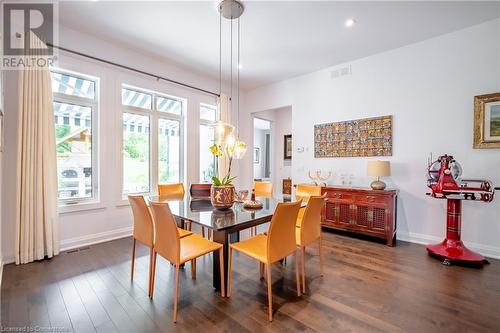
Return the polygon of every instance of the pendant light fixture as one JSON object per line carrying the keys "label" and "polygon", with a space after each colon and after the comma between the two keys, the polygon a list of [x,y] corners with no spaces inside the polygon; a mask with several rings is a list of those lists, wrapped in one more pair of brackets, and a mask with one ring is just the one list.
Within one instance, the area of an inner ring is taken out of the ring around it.
{"label": "pendant light fixture", "polygon": [[[216,142],[224,145],[229,156],[234,159],[239,159],[243,158],[246,152],[247,146],[245,142],[239,140],[239,132],[238,128],[239,122],[240,89],[239,85],[240,77],[240,17],[244,10],[243,4],[235,0],[224,0],[218,5],[219,17],[219,79],[220,87],[219,110],[223,110],[227,114],[232,109],[233,103],[233,21],[237,19],[237,25],[238,33],[237,38],[238,42],[237,47],[237,55],[238,63],[236,64],[237,78],[237,97],[236,128],[232,125],[222,121],[217,121],[215,125],[215,136]],[[230,95],[228,99],[222,92],[222,16],[230,21],[230,33],[231,37],[230,44]],[[236,129],[236,135],[233,134]]]}

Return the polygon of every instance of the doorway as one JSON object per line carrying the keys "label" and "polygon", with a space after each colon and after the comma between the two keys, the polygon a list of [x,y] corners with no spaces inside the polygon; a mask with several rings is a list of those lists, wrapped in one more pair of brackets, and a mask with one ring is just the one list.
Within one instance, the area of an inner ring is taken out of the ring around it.
{"label": "doorway", "polygon": [[254,136],[253,159],[254,180],[259,181],[272,181],[272,158],[271,160],[272,152],[272,123],[271,121],[255,117],[254,120]]}

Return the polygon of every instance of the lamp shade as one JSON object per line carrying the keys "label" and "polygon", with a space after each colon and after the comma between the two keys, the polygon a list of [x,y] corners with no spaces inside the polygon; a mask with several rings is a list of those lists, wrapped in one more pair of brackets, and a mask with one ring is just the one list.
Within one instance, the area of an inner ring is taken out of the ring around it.
{"label": "lamp shade", "polygon": [[368,161],[367,168],[367,172],[368,176],[374,176],[378,177],[383,176],[390,176],[391,172],[390,167],[390,162],[388,161]]}
{"label": "lamp shade", "polygon": [[216,143],[221,144],[226,144],[226,141],[232,137],[230,136],[233,136],[234,127],[230,124],[221,121],[217,121],[214,126],[214,138]]}

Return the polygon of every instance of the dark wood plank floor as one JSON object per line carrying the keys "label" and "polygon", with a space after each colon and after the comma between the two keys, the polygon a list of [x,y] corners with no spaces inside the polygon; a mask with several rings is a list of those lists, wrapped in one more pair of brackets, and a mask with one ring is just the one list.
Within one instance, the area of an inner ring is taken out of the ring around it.
{"label": "dark wood plank floor", "polygon": [[482,269],[443,266],[440,262],[427,256],[423,246],[400,242],[393,248],[377,243],[324,232],[325,277],[319,275],[317,248],[310,248],[307,252],[308,293],[300,298],[295,295],[294,259],[290,258],[285,266],[276,265],[273,271],[273,286],[275,314],[273,323],[267,322],[267,301],[266,282],[259,280],[258,263],[243,256],[235,256],[233,275],[233,298],[223,300],[212,288],[212,259],[209,255],[198,260],[196,281],[191,279],[189,265],[182,271],[178,324],[172,324],[172,292],[174,270],[164,259],[159,259],[154,300],[150,301],[147,295],[148,249],[139,246],[135,281],[130,281],[130,261],[131,237],[97,245],[71,253],[64,253],[52,259],[22,266],[5,265],[1,293],[1,328],[30,326],[63,328],[59,331],[94,332],[285,332],[402,332],[500,332],[500,261],[494,260]]}

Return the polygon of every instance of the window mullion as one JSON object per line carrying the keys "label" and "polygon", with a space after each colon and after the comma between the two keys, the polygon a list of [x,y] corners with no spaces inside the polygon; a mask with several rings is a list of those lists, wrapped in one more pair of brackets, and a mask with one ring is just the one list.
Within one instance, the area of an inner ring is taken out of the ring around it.
{"label": "window mullion", "polygon": [[156,112],[152,112],[150,116],[150,140],[151,144],[150,163],[150,173],[151,171],[150,178],[151,184],[150,193],[156,193],[159,181],[159,154],[158,150],[159,144],[159,135],[158,137],[159,131],[158,132],[159,124],[159,118]]}

